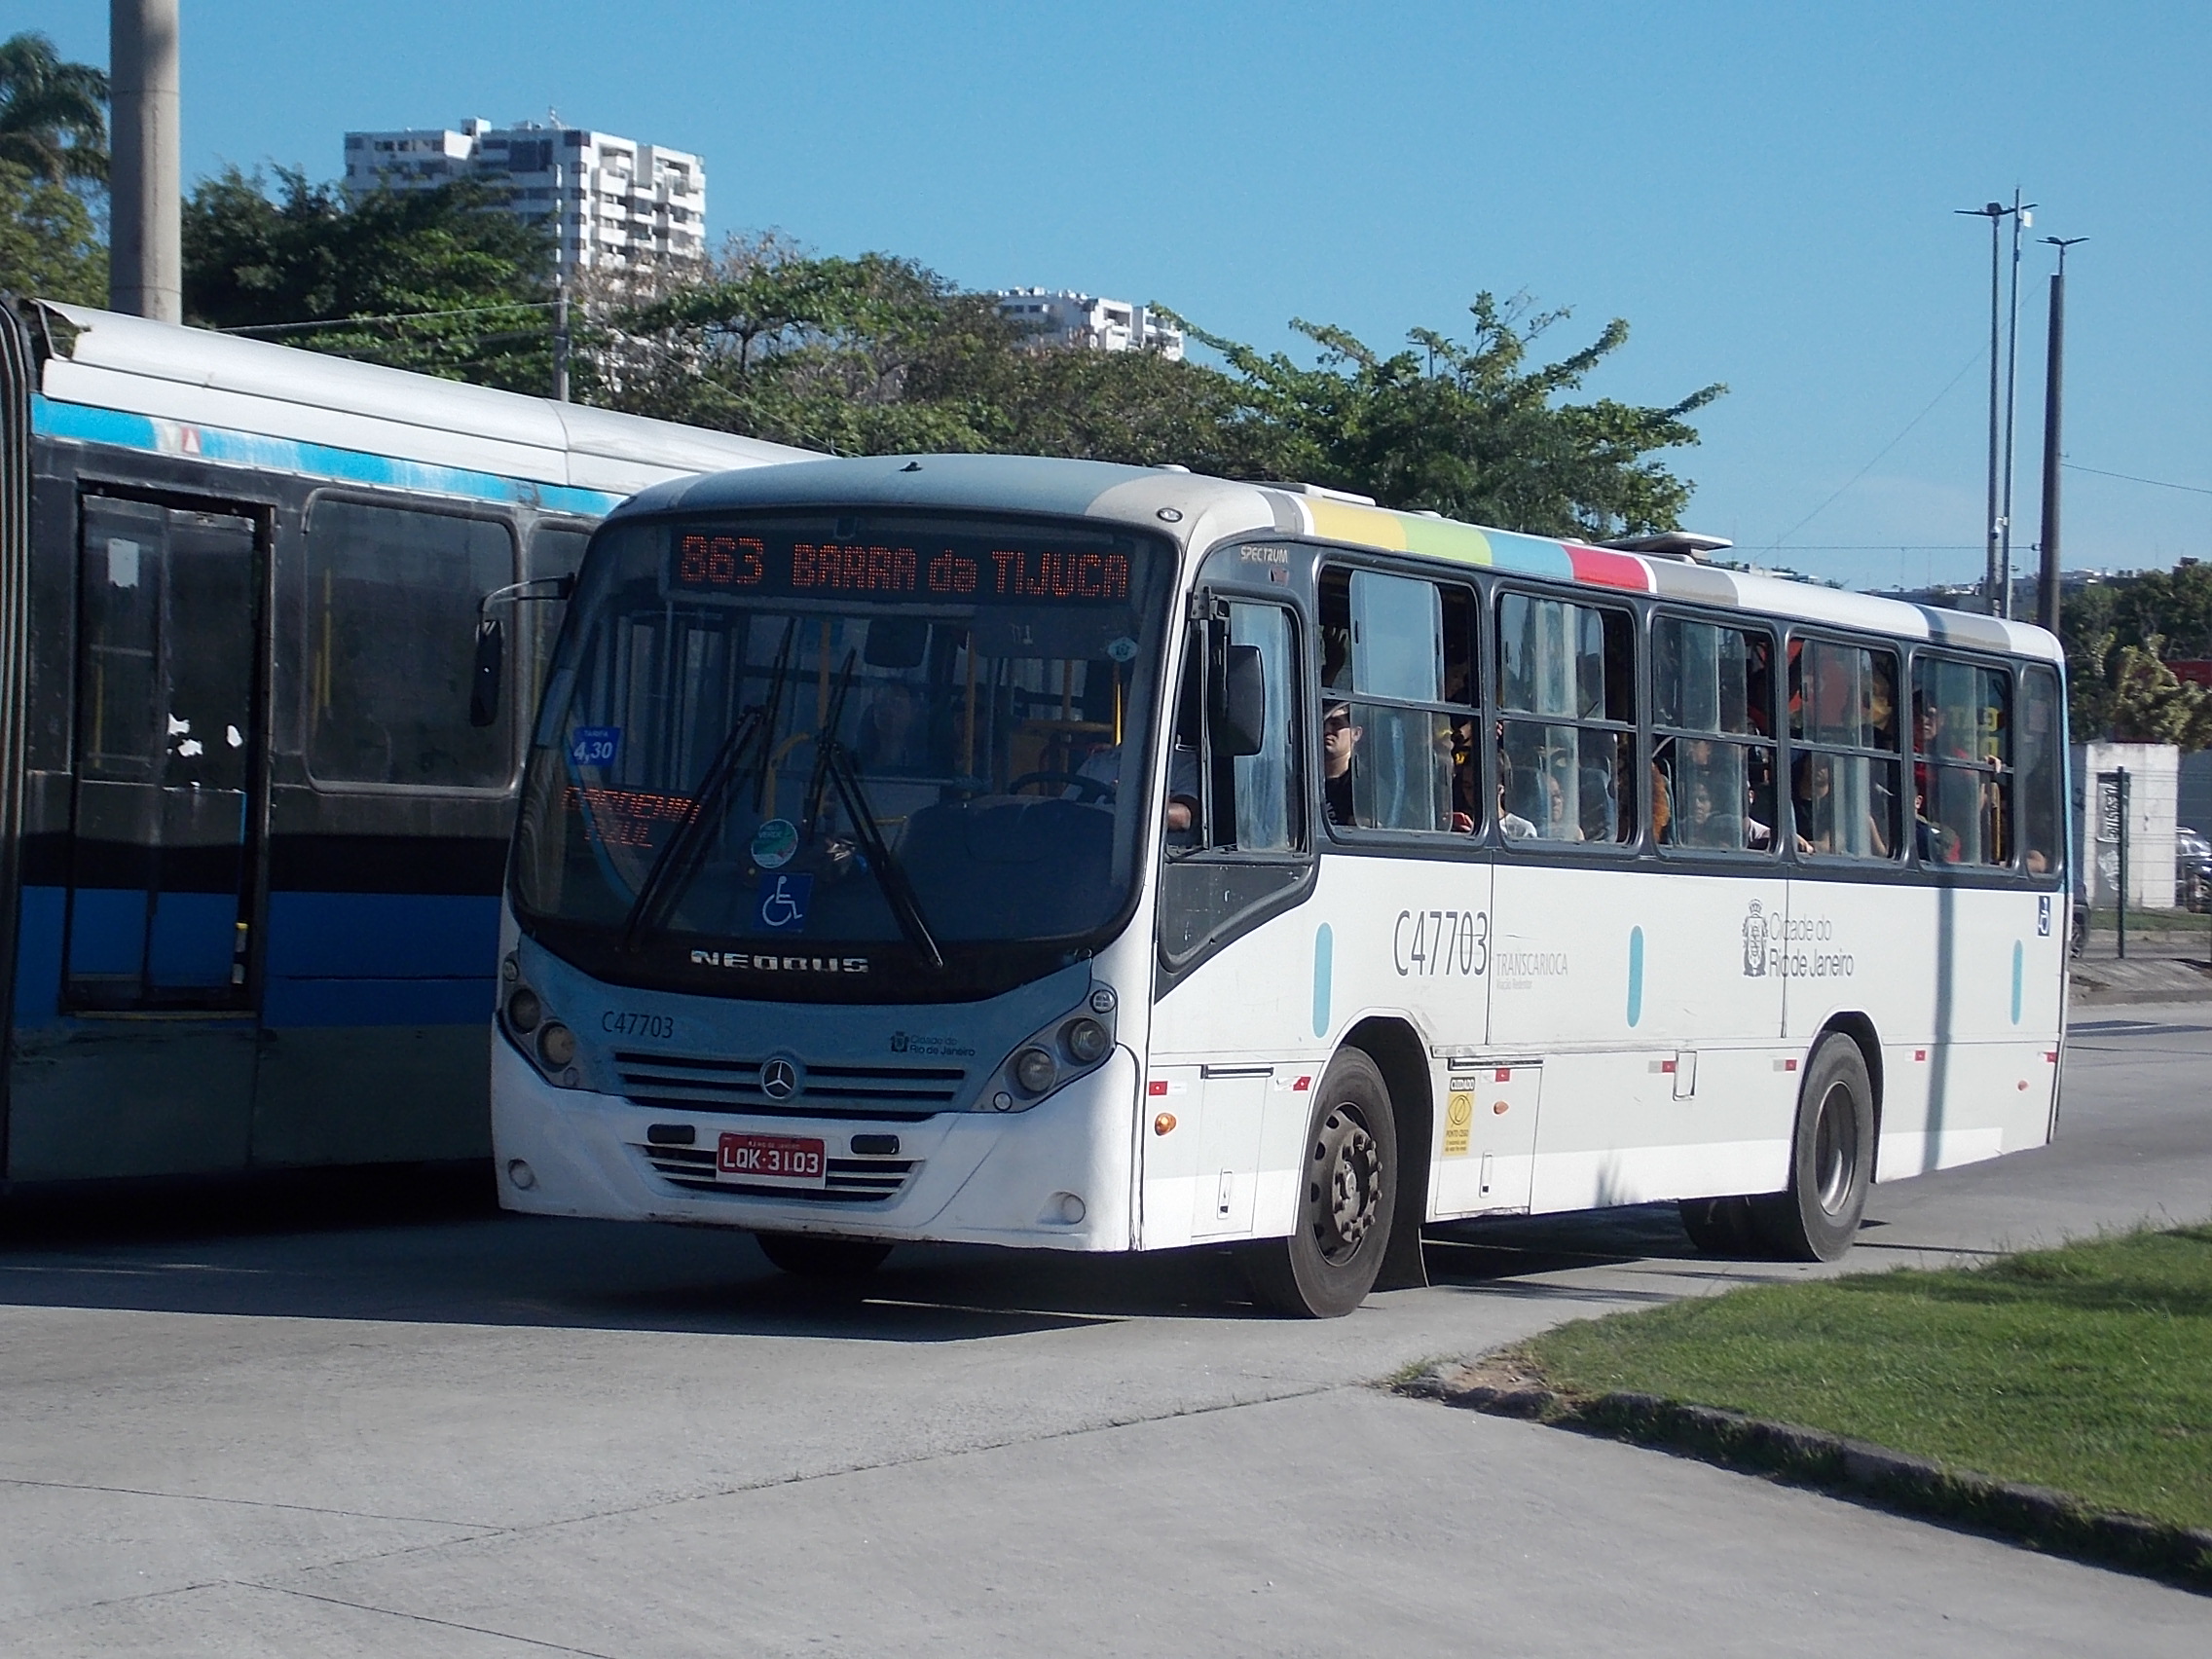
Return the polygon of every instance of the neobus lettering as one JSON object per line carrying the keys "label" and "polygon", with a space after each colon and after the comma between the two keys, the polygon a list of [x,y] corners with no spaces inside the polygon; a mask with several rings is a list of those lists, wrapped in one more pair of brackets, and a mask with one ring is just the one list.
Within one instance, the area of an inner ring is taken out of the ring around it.
{"label": "neobus lettering", "polygon": [[691,965],[768,972],[791,972],[865,974],[870,971],[869,959],[863,957],[809,957],[730,951],[695,950],[689,952]]}
{"label": "neobus lettering", "polygon": [[1421,911],[1400,910],[1393,931],[1393,962],[1399,977],[1480,977],[1488,971],[1490,922],[1486,911],[1435,909]]}

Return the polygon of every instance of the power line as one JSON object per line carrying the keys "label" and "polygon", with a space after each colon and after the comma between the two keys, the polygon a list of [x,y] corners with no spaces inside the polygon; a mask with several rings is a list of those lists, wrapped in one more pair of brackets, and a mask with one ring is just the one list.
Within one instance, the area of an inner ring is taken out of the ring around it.
{"label": "power line", "polygon": [[1786,540],[1854,487],[1942,401],[1971,369],[1983,359],[1978,348],[1939,392],[1845,484],[1767,547],[1766,552],[1779,551]]}
{"label": "power line", "polygon": [[2201,487],[2121,473],[2062,461],[2061,465],[2068,469],[2161,488],[2203,495],[2212,495],[2212,488]]}

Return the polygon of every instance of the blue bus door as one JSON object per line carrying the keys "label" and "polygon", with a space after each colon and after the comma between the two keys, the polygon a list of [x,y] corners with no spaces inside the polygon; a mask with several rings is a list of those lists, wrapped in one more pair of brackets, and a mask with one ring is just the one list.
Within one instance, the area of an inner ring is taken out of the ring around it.
{"label": "blue bus door", "polygon": [[213,503],[202,511],[106,496],[81,498],[73,829],[62,994],[64,1010],[87,1022],[117,1074],[100,1081],[128,1091],[136,1127],[111,1119],[101,1151],[77,1149],[115,1174],[144,1163],[177,1169],[243,1166],[254,1072],[253,877],[260,812],[258,723],[254,717],[261,608],[257,519]]}

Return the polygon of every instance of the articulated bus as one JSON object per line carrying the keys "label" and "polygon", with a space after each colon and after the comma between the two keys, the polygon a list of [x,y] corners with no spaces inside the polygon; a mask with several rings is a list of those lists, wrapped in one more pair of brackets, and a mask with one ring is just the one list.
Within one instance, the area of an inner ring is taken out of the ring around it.
{"label": "articulated bus", "polygon": [[533,725],[502,919],[492,1111],[500,1201],[514,1210],[746,1228],[790,1272],[860,1274],[906,1239],[1117,1252],[1235,1245],[1261,1301],[1294,1314],[1341,1315],[1377,1286],[1418,1282],[1422,1223],[1675,1199],[1706,1247],[1832,1260],[1856,1234],[1870,1184],[2046,1143],[2056,1115],[2068,912],[2061,651],[2038,629],[1640,554],[1481,529],[1319,491],[1068,461],[924,456],[767,467],[656,486],[611,513],[592,537]]}
{"label": "articulated bus", "polygon": [[[797,459],[803,453],[65,305],[0,305],[0,1020],[6,1023],[0,1097],[7,1185],[324,1164],[483,1159],[490,1150],[485,1026],[496,1003],[498,901],[525,736],[512,717],[472,726],[468,694],[483,602],[510,584],[571,572],[599,517],[635,490],[681,475]],[[558,606],[493,610],[519,638],[502,668],[510,699],[530,696]]]}

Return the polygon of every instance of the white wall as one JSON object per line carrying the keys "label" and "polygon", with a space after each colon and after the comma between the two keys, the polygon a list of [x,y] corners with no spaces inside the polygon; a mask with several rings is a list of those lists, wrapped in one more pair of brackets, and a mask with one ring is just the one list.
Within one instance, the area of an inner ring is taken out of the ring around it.
{"label": "white wall", "polygon": [[2171,909],[2175,903],[2175,835],[2181,753],[2171,745],[2091,744],[2073,750],[2078,852],[2092,905],[2109,908],[2117,903],[2119,851],[2117,819],[2111,807],[2113,785],[2100,780],[2097,774],[2123,769],[2129,774],[2128,903],[2131,908]]}

